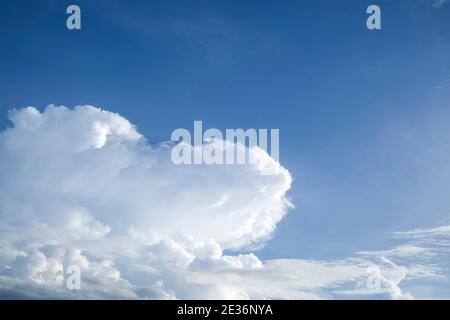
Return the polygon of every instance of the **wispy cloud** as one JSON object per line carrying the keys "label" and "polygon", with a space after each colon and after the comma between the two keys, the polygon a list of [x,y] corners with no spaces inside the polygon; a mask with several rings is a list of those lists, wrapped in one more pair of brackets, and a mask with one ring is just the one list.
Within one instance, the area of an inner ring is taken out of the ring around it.
{"label": "wispy cloud", "polygon": [[447,4],[448,2],[448,0],[421,0],[420,2],[421,4],[425,3],[430,5],[435,8],[438,8],[443,6]]}

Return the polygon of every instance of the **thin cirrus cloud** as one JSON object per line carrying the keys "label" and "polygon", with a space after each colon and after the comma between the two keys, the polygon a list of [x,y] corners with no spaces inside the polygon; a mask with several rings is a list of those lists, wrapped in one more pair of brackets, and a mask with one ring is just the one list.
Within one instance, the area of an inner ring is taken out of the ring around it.
{"label": "thin cirrus cloud", "polygon": [[432,5],[430,6],[434,8],[438,8],[442,7],[448,3],[448,0],[422,0],[418,3],[423,4],[427,4]]}
{"label": "thin cirrus cloud", "polygon": [[435,0],[432,5],[434,7],[440,7],[447,3],[448,0]]}
{"label": "thin cirrus cloud", "polygon": [[[409,257],[432,251],[429,247],[407,250],[396,248],[383,252],[363,252],[342,260],[324,261],[293,259],[261,260],[253,253],[227,255],[223,251],[237,252],[254,248],[269,240],[279,222],[292,206],[287,196],[292,180],[290,172],[260,149],[255,149],[256,164],[229,166],[176,166],[170,161],[170,144],[150,145],[129,121],[117,114],[89,106],[79,106],[72,109],[50,105],[42,112],[32,107],[10,111],[9,116],[13,126],[0,133],[0,298],[59,298],[136,299],[223,298],[252,299],[256,298],[309,299],[363,297],[405,299],[413,296],[400,288],[402,281],[421,278],[434,279],[442,277],[440,270],[425,263],[402,259],[407,251]],[[82,285],[81,290],[68,290],[65,285],[65,271],[70,264],[81,267]],[[375,265],[381,269],[380,286],[374,290],[367,287],[368,267]],[[423,233],[399,234],[406,243]]]}

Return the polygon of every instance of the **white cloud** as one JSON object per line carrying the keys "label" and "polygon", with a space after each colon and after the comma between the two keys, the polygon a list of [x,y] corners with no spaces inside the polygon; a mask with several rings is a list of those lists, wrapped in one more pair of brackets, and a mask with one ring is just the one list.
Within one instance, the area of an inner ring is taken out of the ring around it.
{"label": "white cloud", "polygon": [[[337,298],[352,295],[378,295],[389,298],[411,298],[398,287],[410,270],[425,270],[416,265],[407,268],[399,267],[385,258],[374,262],[375,253],[330,262],[285,259],[262,261],[254,254],[224,255],[223,250],[235,250],[255,247],[268,240],[291,205],[286,195],[292,182],[289,172],[262,150],[254,150],[258,160],[257,165],[211,166],[175,166],[170,159],[170,148],[167,144],[149,145],[131,123],[119,115],[89,106],[76,107],[72,109],[50,106],[42,113],[31,107],[9,112],[14,126],[0,133],[0,294],[1,298],[154,298],[163,299],[188,298]],[[80,266],[82,274],[82,290],[70,291],[65,287],[66,269],[71,263]],[[377,263],[384,274],[379,290],[375,292],[366,289],[367,267]],[[266,175],[268,169],[273,175]]]}
{"label": "white cloud", "polygon": [[[176,166],[171,163],[168,147],[148,145],[132,125],[125,119],[115,114],[91,107],[78,107],[73,110],[50,106],[41,114],[33,107],[11,112],[10,118],[15,125],[1,134],[2,162],[2,218],[7,220],[7,225],[20,223],[20,220],[37,221],[66,232],[73,236],[83,233],[95,237],[99,237],[111,232],[115,235],[124,235],[130,230],[150,241],[181,234],[203,241],[213,238],[224,248],[239,248],[264,239],[270,235],[290,205],[285,194],[290,187],[291,179],[289,173],[265,153],[258,153],[259,157],[274,170],[275,175],[263,176],[258,166],[205,167],[197,166]],[[218,202],[225,197],[226,201]]]}
{"label": "white cloud", "polygon": [[423,3],[431,5],[434,8],[439,8],[446,4],[447,4],[448,0],[421,0],[420,3],[420,4],[424,4]]}
{"label": "white cloud", "polygon": [[407,247],[412,248],[417,248],[417,254],[423,257],[434,257],[438,256],[447,255],[450,253],[450,225],[444,225],[439,227],[429,228],[420,228],[408,231],[403,231],[394,233],[393,236],[394,239],[405,240],[409,243]]}
{"label": "white cloud", "polygon": [[425,229],[427,228],[421,228],[415,229],[408,231],[401,231],[394,233],[395,237],[400,238],[427,239],[441,237],[450,238],[450,225],[443,225],[445,226],[441,226],[433,228]]}
{"label": "white cloud", "polygon": [[447,0],[434,0],[433,4],[431,5],[434,7],[440,7],[447,3]]}
{"label": "white cloud", "polygon": [[415,297],[424,299],[433,298],[448,298],[448,288],[445,284],[450,276],[448,267],[450,263],[450,229],[448,225],[438,226],[440,227],[428,228],[420,228],[412,230],[395,232],[392,237],[396,242],[400,241],[401,244],[386,250],[358,252],[358,255],[368,259],[379,258],[387,258],[404,267],[405,271],[403,286],[413,293]]}
{"label": "white cloud", "polygon": [[[18,277],[44,282],[48,270],[59,268],[67,255],[74,250],[101,261],[112,261],[120,257],[127,261],[140,260],[149,265],[164,265],[167,270],[185,268],[198,256],[214,264],[219,263],[236,268],[246,268],[251,265],[261,265],[255,256],[222,257],[221,250],[248,247],[267,240],[291,205],[286,195],[291,183],[290,173],[260,149],[254,151],[259,160],[258,165],[220,166],[175,166],[170,159],[170,148],[166,145],[150,146],[130,122],[116,114],[88,106],[79,106],[72,110],[64,107],[49,106],[43,113],[32,107],[11,111],[9,117],[14,125],[0,134],[0,148],[2,163],[0,170],[0,209],[2,256],[2,267]],[[61,249],[58,255],[41,252],[48,247]],[[268,167],[273,175],[264,175],[262,171]],[[22,274],[15,274],[15,269],[24,269]],[[98,262],[89,262],[90,267]]]}

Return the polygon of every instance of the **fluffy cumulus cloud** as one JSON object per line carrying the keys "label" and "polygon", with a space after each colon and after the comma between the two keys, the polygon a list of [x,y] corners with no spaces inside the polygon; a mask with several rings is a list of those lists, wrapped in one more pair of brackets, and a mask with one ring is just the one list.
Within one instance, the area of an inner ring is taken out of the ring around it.
{"label": "fluffy cumulus cloud", "polygon": [[[129,121],[117,114],[89,106],[71,108],[50,106],[42,112],[32,107],[12,111],[8,114],[13,126],[0,133],[0,298],[83,298],[164,299],[193,298],[332,298],[371,294],[389,298],[411,298],[399,288],[400,281],[406,277],[408,270],[395,264],[388,258],[368,253],[338,261],[274,260],[262,261],[253,253],[226,255],[223,251],[238,252],[255,248],[269,239],[277,225],[292,205],[286,195],[293,180],[288,171],[259,148],[250,149],[257,161],[247,165],[174,165],[170,158],[171,144],[150,145]],[[68,267],[77,265],[81,272],[81,289],[73,290],[67,289]],[[375,291],[367,285],[368,271],[376,259],[381,271]]]}

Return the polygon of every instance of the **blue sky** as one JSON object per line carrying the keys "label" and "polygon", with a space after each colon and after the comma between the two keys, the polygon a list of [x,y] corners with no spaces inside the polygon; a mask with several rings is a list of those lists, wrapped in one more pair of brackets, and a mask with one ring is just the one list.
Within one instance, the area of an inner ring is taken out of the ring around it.
{"label": "blue sky", "polygon": [[311,259],[338,259],[363,250],[379,250],[396,243],[389,235],[399,231],[442,226],[449,222],[448,154],[447,141],[450,93],[450,2],[439,5],[432,1],[407,0],[377,1],[382,11],[382,30],[369,31],[365,26],[368,1],[89,1],[75,1],[82,9],[82,31],[69,31],[65,27],[67,1],[3,1],[0,7],[0,127],[7,127],[7,110],[32,105],[42,110],[49,104],[72,106],[89,104],[118,113],[137,126],[138,130],[152,142],[167,141],[175,128],[192,128],[194,120],[202,120],[206,128],[280,128],[280,162],[295,179],[288,195],[295,206],[279,224],[273,238],[257,255],[264,259],[294,258]]}

